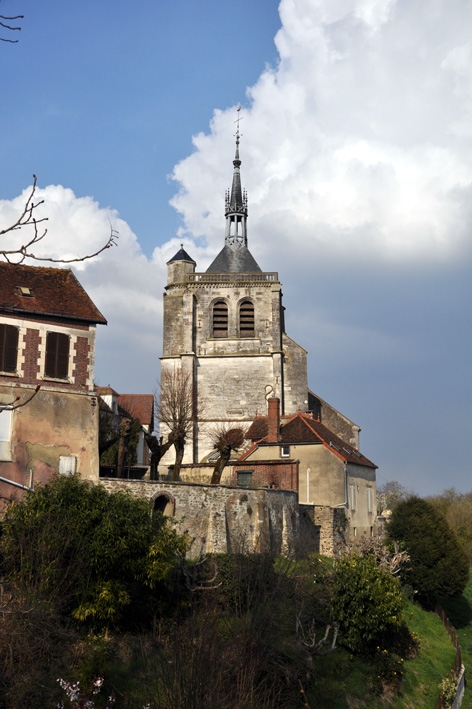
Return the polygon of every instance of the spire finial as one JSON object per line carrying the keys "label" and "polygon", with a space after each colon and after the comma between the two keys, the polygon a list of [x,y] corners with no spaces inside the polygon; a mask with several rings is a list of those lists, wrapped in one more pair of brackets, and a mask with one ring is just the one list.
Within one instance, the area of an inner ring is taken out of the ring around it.
{"label": "spire finial", "polygon": [[247,218],[247,197],[245,191],[242,190],[240,172],[241,161],[239,155],[240,132],[241,110],[241,105],[237,109],[237,118],[234,122],[238,125],[235,133],[236,143],[235,157],[233,161],[233,180],[230,192],[226,191],[225,200],[226,232],[225,239],[225,243],[233,249],[237,249],[242,245],[247,246],[246,222]]}
{"label": "spire finial", "polygon": [[239,148],[240,138],[242,135],[242,133],[240,133],[240,122],[243,118],[244,117],[240,115],[241,107],[240,105],[237,109],[237,117],[236,121],[233,122],[238,124],[237,125],[237,130],[235,135],[236,141],[236,149],[235,160],[239,160]]}

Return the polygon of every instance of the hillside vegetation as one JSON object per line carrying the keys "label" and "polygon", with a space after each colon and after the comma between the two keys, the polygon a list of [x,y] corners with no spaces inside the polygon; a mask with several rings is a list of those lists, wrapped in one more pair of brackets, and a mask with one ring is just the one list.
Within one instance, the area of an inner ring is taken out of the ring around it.
{"label": "hillside vegetation", "polygon": [[447,676],[455,652],[438,617],[407,601],[388,552],[378,547],[364,553],[352,549],[336,562],[311,554],[297,561],[243,553],[204,558],[192,563],[185,559],[186,542],[163,516],[150,517],[147,505],[124,494],[111,495],[76,478],[58,478],[10,508],[2,524],[2,589],[0,623],[0,709],[67,707],[115,707],[125,709],[270,709],[373,707],[434,707],[440,680]]}

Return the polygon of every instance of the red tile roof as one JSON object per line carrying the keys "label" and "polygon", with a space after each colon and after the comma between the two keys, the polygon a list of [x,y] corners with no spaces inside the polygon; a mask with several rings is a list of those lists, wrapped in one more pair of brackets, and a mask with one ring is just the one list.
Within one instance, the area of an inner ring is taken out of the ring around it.
{"label": "red tile roof", "polygon": [[[348,444],[331,431],[323,424],[308,415],[299,412],[287,419],[281,421],[280,436],[277,445],[286,444],[322,444],[329,449],[338,457],[345,462],[372,468],[378,467],[363,455],[354,447]],[[262,443],[267,443],[266,439],[268,431],[268,416],[258,416],[253,422],[246,435],[250,440]]]}
{"label": "red tile roof", "polygon": [[118,397],[119,406],[135,418],[138,418],[142,425],[149,425],[153,424],[154,410],[154,396],[151,394],[123,394]]}
{"label": "red tile roof", "polygon": [[[19,264],[0,263],[0,312],[22,316],[42,315],[70,319],[70,318],[100,324],[107,324],[106,320],[94,304],[71,270],[67,269],[35,266],[28,266]],[[21,293],[21,288],[29,289],[30,295]]]}

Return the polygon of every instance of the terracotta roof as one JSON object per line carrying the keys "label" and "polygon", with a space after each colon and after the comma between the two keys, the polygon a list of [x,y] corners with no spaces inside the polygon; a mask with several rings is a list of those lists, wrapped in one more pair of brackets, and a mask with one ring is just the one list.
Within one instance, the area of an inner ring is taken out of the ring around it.
{"label": "terracotta roof", "polygon": [[[284,444],[322,444],[331,450],[334,454],[345,462],[372,468],[378,467],[363,455],[354,447],[348,444],[330,430],[323,424],[310,416],[300,412],[281,422],[280,437],[277,445]],[[246,435],[250,440],[265,443],[268,431],[268,416],[259,416],[254,420]]]}
{"label": "terracotta roof", "polygon": [[119,396],[118,392],[115,391],[110,385],[104,386],[95,385],[95,391],[101,396],[110,395],[115,396]]}
{"label": "terracotta roof", "polygon": [[29,266],[18,264],[0,263],[0,312],[18,315],[45,315],[62,318],[75,319],[94,323],[107,324],[106,320],[94,304],[71,270],[59,268]]}
{"label": "terracotta roof", "polygon": [[118,400],[119,406],[135,418],[139,419],[142,425],[149,425],[153,424],[154,412],[154,396],[151,394],[124,394],[119,396]]}

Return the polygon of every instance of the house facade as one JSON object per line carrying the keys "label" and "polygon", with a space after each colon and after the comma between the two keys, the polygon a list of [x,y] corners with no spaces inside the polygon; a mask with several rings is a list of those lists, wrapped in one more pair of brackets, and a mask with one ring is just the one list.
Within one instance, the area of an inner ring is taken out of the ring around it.
{"label": "house facade", "polygon": [[[242,455],[233,469],[232,484],[297,490],[300,505],[312,508],[311,516],[317,524],[317,518],[331,519],[330,515],[326,518],[325,510],[343,510],[346,533],[352,538],[364,535],[373,536],[376,530],[376,466],[357,449],[338,436],[310,413],[306,414],[299,412],[291,416],[281,417],[280,404],[276,397],[268,400],[268,416],[257,416],[246,435],[252,444],[248,451]],[[296,476],[288,474],[294,467],[298,470]]]}
{"label": "house facade", "polygon": [[97,324],[107,323],[70,269],[47,268],[0,262],[0,479],[0,496],[4,499],[13,499],[32,483],[47,481],[54,472],[66,473],[79,472],[86,479],[97,480],[99,471],[98,450],[98,403],[94,385],[95,340]]}

